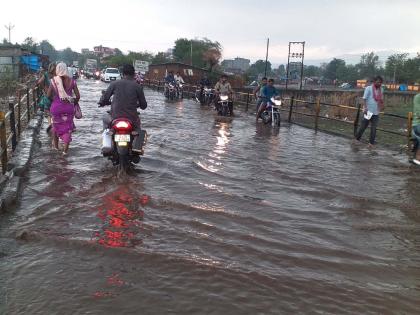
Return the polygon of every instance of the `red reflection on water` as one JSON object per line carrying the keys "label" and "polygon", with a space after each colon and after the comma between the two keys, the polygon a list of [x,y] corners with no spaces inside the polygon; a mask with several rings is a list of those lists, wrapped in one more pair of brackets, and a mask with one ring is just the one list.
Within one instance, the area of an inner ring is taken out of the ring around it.
{"label": "red reflection on water", "polygon": [[[97,215],[104,223],[103,229],[93,234],[99,244],[111,247],[132,247],[141,243],[142,241],[136,237],[140,230],[144,214],[142,210],[138,208],[139,206],[134,200],[133,196],[129,194],[124,187],[121,187],[114,192],[108,195],[104,198],[103,207],[99,209]],[[145,206],[151,198],[145,194],[140,197],[140,205]]]}

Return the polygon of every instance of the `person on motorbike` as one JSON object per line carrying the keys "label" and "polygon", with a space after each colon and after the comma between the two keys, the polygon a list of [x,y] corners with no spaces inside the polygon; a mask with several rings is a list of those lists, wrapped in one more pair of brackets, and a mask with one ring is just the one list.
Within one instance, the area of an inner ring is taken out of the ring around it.
{"label": "person on motorbike", "polygon": [[223,74],[220,79],[214,87],[216,96],[215,100],[216,110],[219,111],[220,107],[219,100],[220,102],[220,96],[223,95],[227,95],[229,98],[229,110],[232,116],[233,114],[233,90],[230,83],[226,80],[228,79],[227,75]]}
{"label": "person on motorbike", "polygon": [[420,93],[414,97],[413,104],[413,124],[412,122],[413,127],[412,132],[414,139],[414,154],[413,163],[420,166]]}
{"label": "person on motorbike", "polygon": [[197,101],[203,102],[204,94],[204,89],[205,87],[209,87],[211,84],[210,80],[208,79],[207,74],[204,74],[204,75],[201,79],[199,83],[200,90],[199,95],[199,100]]}
{"label": "person on motorbike", "polygon": [[178,71],[174,77],[176,83],[177,91],[177,95],[179,98],[180,90],[180,85],[183,85],[185,83],[179,71]]}
{"label": "person on motorbike", "polygon": [[181,75],[180,74],[179,70],[174,77],[175,82],[178,84],[183,84],[185,83]]}
{"label": "person on motorbike", "polygon": [[262,90],[267,84],[267,78],[265,77],[263,77],[261,81],[261,82],[254,91],[254,96],[257,102],[256,107],[256,114],[258,113],[260,105],[262,104],[263,100],[261,96],[262,94]]}
{"label": "person on motorbike", "polygon": [[267,107],[268,104],[272,104],[271,98],[272,98],[279,95],[279,93],[275,87],[274,86],[274,79],[269,79],[267,85],[262,88],[260,98],[261,96],[262,102],[256,116],[256,121],[258,121],[258,120]]}
{"label": "person on motorbike", "polygon": [[165,85],[165,89],[164,94],[167,95],[168,89],[168,85],[171,84],[176,85],[176,81],[174,76],[173,71],[169,71],[167,76],[164,79]]}
{"label": "person on motorbike", "polygon": [[[108,128],[113,120],[119,118],[125,118],[130,120],[136,130],[140,129],[140,119],[137,109],[139,107],[143,110],[147,108],[147,103],[144,94],[142,86],[136,83],[135,78],[135,70],[133,66],[129,64],[125,64],[122,71],[123,75],[122,80],[118,80],[111,82],[108,88],[101,98],[99,102],[100,107],[111,105],[111,113],[103,116],[103,123],[104,129]],[[109,102],[112,95],[113,97],[112,103]]]}

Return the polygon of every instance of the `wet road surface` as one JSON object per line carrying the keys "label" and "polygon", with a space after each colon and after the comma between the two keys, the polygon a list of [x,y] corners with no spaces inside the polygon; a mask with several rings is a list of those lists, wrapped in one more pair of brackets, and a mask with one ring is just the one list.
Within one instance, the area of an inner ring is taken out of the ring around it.
{"label": "wet road surface", "polygon": [[0,219],[0,314],[297,314],[418,314],[420,307],[420,176],[406,162],[406,158],[381,149],[372,152],[362,147],[352,147],[349,141],[296,126],[283,124],[280,130],[254,123],[254,117],[239,112],[232,122],[217,122],[212,112],[190,101],[166,103],[160,93],[147,90],[148,109],[142,113],[143,125],[150,135],[144,158],[134,174],[124,179],[118,179],[112,164],[100,156],[101,117],[105,109],[97,109],[96,102],[105,83],[79,80],[84,118],[76,121],[77,128],[69,155],[64,158],[51,151],[44,125],[18,208]]}

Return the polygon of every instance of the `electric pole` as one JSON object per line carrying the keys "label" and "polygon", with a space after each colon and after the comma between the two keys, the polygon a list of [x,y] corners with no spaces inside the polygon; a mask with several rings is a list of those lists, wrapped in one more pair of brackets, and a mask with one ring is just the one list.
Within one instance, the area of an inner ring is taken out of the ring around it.
{"label": "electric pole", "polygon": [[190,63],[192,67],[193,64],[193,50],[192,46],[193,42],[191,39],[190,54]]}
{"label": "electric pole", "polygon": [[10,25],[5,25],[5,27],[8,31],[9,37],[9,43],[11,43],[11,31],[15,26],[16,25],[11,25],[10,21],[9,24]]}
{"label": "electric pole", "polygon": [[267,43],[266,54],[265,67],[265,71],[264,75],[266,78],[267,74],[268,60],[269,41],[269,38],[267,38]]}

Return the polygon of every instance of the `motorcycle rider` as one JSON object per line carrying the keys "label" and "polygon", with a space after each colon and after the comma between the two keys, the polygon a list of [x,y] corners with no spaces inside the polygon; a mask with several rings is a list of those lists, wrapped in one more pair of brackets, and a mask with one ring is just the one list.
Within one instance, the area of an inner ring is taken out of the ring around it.
{"label": "motorcycle rider", "polygon": [[223,74],[220,79],[214,87],[216,96],[215,101],[216,109],[219,113],[220,106],[219,102],[220,100],[220,96],[223,95],[228,95],[229,99],[229,103],[228,104],[231,115],[233,115],[233,90],[230,83],[226,80],[228,79],[227,75]]}
{"label": "motorcycle rider", "polygon": [[176,83],[175,78],[172,70],[170,71],[169,71],[167,76],[166,76],[164,80],[165,84],[165,93],[163,94],[167,95],[168,87],[169,84],[173,84],[175,87]]}
{"label": "motorcycle rider", "polygon": [[[136,130],[140,129],[140,119],[137,109],[139,107],[143,110],[147,108],[147,103],[144,94],[142,86],[136,83],[135,78],[135,70],[133,66],[129,64],[125,64],[122,71],[123,75],[122,80],[118,80],[111,82],[108,88],[99,101],[100,108],[101,107],[111,104],[111,114],[104,115],[103,122],[104,129],[108,128],[113,120],[119,118],[125,118],[130,120]],[[112,102],[110,103],[111,96],[114,96]]]}
{"label": "motorcycle rider", "polygon": [[204,88],[210,86],[211,84],[210,80],[208,79],[207,74],[204,74],[204,75],[201,79],[199,83],[200,88],[199,99],[198,101],[203,102],[204,92]]}
{"label": "motorcycle rider", "polygon": [[174,77],[175,82],[176,82],[177,91],[177,95],[179,98],[180,89],[180,85],[185,83],[179,71],[178,71]]}
{"label": "motorcycle rider", "polygon": [[274,79],[269,79],[267,85],[262,88],[260,98],[261,96],[262,102],[256,116],[256,120],[257,122],[261,115],[264,111],[269,103],[272,104],[271,98],[272,98],[279,95],[279,93],[275,87],[274,86]]}
{"label": "motorcycle rider", "polygon": [[267,78],[265,77],[263,77],[260,84],[258,86],[254,91],[254,96],[257,101],[256,108],[256,114],[257,114],[261,105],[263,101],[262,94],[262,90],[267,84]]}

